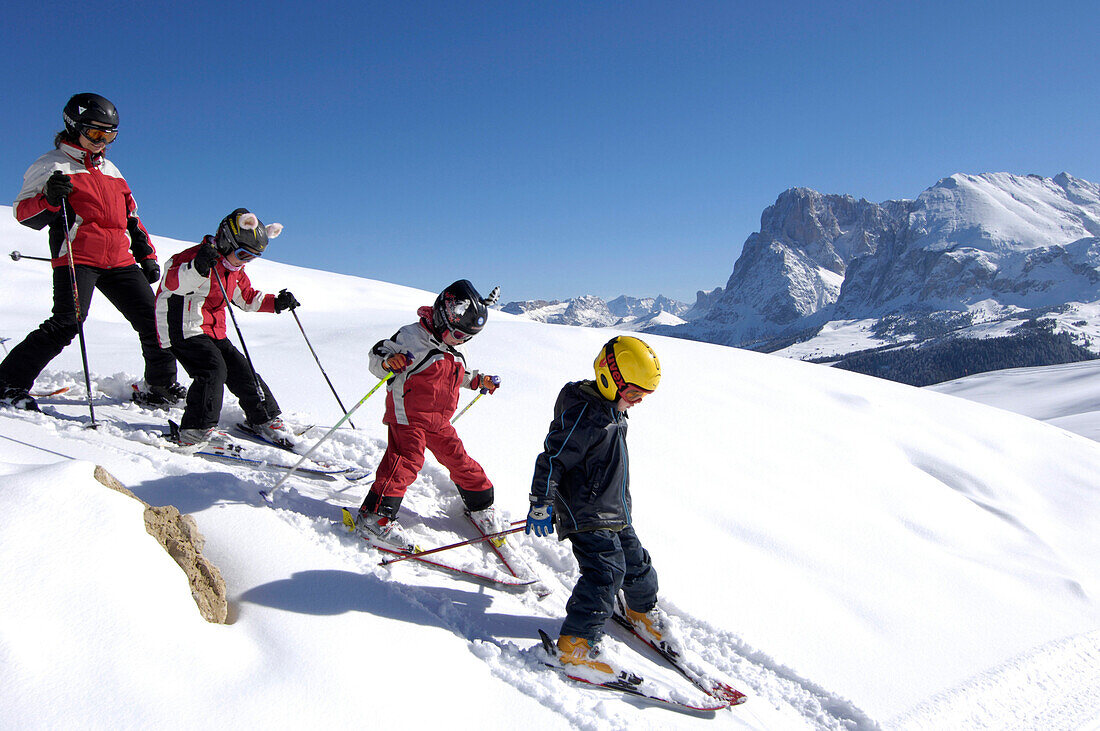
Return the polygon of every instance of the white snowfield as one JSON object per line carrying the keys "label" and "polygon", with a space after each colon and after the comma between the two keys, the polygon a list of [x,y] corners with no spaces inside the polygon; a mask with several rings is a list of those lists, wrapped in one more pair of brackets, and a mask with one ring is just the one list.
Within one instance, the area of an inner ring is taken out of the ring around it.
{"label": "white snowfield", "polygon": [[[294,477],[274,510],[257,496],[281,474],[200,460],[157,446],[167,415],[120,401],[142,369],[135,335],[109,304],[97,295],[86,328],[100,427],[90,431],[76,343],[52,364],[35,390],[72,386],[69,394],[43,399],[44,415],[0,410],[0,725],[6,728],[298,728],[348,723],[382,728],[719,729],[1067,729],[1100,728],[1100,443],[1036,420],[961,399],[786,359],[670,338],[648,337],[664,367],[660,389],[630,413],[634,522],[660,573],[662,601],[696,652],[723,679],[749,695],[748,703],[703,719],[568,685],[537,663],[537,629],[555,634],[576,572],[567,543],[518,535],[510,539],[555,591],[547,598],[497,591],[407,562],[381,568],[378,555],[334,525],[342,506],[357,507],[370,484]],[[502,376],[502,388],[467,412],[456,428],[496,485],[497,505],[515,520],[524,518],[530,475],[562,383],[590,376],[592,358],[613,331],[545,325],[493,312],[488,328],[467,347],[471,366]],[[365,367],[368,347],[410,321],[433,293],[258,260],[248,267],[259,289],[289,288],[302,303],[298,315],[331,378],[349,407],[375,384]],[[238,314],[252,357],[291,420],[315,439],[342,415],[290,316]],[[210,626],[199,617],[182,572],[143,528],[141,505],[92,481],[93,464],[103,465],[142,499],[193,514],[231,593],[230,623]],[[402,521],[425,548],[472,537],[447,474],[430,458],[402,507]],[[50,311],[48,265],[0,259],[0,336],[17,342]],[[375,467],[386,445],[379,392],[319,451],[320,458]],[[612,631],[607,654],[697,700],[690,686]],[[26,254],[44,254],[44,235],[21,229],[0,210],[0,240]],[[473,569],[497,567],[483,547],[442,554]],[[162,259],[188,244],[157,238]],[[228,398],[222,425],[242,418],[235,400]],[[497,284],[457,270],[485,291]],[[270,249],[295,245],[289,229]],[[290,456],[258,445],[264,459]]]}

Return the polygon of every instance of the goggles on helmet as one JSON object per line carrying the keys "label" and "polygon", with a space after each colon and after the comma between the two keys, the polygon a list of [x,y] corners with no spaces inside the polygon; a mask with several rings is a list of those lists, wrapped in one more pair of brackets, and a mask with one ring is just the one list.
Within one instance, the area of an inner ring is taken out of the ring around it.
{"label": "goggles on helmet", "polygon": [[89,124],[84,124],[79,127],[80,134],[94,143],[101,143],[110,144],[117,136],[118,132],[117,127],[111,127],[107,128],[96,126]]}
{"label": "goggles on helmet", "polygon": [[448,331],[453,339],[454,338],[456,341],[463,342],[473,337],[473,333],[467,333],[463,331],[451,328]]}

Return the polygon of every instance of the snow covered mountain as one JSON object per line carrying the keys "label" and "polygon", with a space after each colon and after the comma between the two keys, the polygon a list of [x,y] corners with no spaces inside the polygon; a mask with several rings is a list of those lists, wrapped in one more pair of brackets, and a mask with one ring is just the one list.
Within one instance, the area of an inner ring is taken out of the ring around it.
{"label": "snow covered mountain", "polygon": [[[341,507],[359,505],[368,485],[295,476],[276,510],[261,503],[256,491],[271,487],[280,473],[200,460],[166,450],[158,437],[172,413],[144,409],[123,400],[142,367],[133,330],[99,297],[85,325],[100,428],[89,430],[79,349],[71,345],[38,381],[39,390],[70,386],[68,395],[43,400],[47,415],[0,410],[0,682],[0,725],[13,728],[305,728],[347,725],[351,717],[384,728],[531,729],[816,729],[1097,728],[1100,675],[1100,444],[1083,436],[1092,407],[1060,403],[1061,394],[1039,390],[1044,417],[1072,416],[1078,434],[979,403],[769,355],[650,335],[665,373],[659,390],[631,412],[630,440],[634,521],[660,573],[661,600],[693,647],[750,698],[746,705],[700,720],[566,684],[536,661],[537,629],[556,632],[576,570],[568,543],[516,535],[517,547],[555,590],[547,599],[496,591],[406,562],[389,566],[333,523]],[[498,312],[467,348],[471,365],[503,376],[502,388],[469,411],[455,427],[496,484],[498,506],[514,520],[523,519],[531,475],[561,383],[590,375],[593,355],[611,332],[550,326]],[[269,256],[248,265],[251,278],[260,289],[290,288],[303,304],[296,312],[336,387],[349,405],[375,385],[361,365],[371,344],[409,321],[435,293],[280,264],[274,243]],[[252,357],[294,425],[332,424],[341,414],[294,322],[285,315],[239,313]],[[182,572],[145,530],[140,504],[91,480],[92,464],[103,465],[142,499],[192,514],[229,589],[229,623],[215,626],[200,619]],[[448,474],[430,457],[402,507],[401,519],[419,543],[434,546],[471,537]],[[49,266],[0,258],[0,337],[19,338],[50,310]],[[378,394],[317,451],[319,458],[375,469],[386,444]],[[21,228],[0,208],[0,243],[41,254],[45,235]],[[646,673],[667,674],[612,631],[605,651]],[[491,567],[496,558],[480,547],[452,551],[456,561]],[[1084,398],[1096,390],[1081,386],[1091,369],[1081,366],[1062,380]],[[228,397],[221,425],[230,427],[243,413]],[[164,255],[190,244],[155,238]],[[287,455],[259,447],[265,460]],[[293,245],[289,229],[276,244]]]}
{"label": "snow covered mountain", "polygon": [[539,322],[588,327],[603,327],[614,326],[629,330],[638,330],[655,325],[680,325],[685,321],[679,317],[690,309],[690,305],[667,298],[662,295],[655,298],[636,298],[623,295],[606,302],[597,296],[587,295],[564,301],[533,300],[510,302],[502,306],[501,311],[511,314],[522,315]]}
{"label": "snow covered mountain", "polygon": [[[1100,186],[1063,173],[1053,178],[993,173],[978,175],[956,174],[944,179],[913,200],[888,201],[881,204],[799,188],[786,191],[762,215],[760,231],[750,235],[723,291],[695,309],[706,311],[687,325],[658,331],[712,342],[771,350],[783,339],[808,341],[830,322],[833,329],[850,322],[880,323],[873,344],[885,345],[921,337],[922,331],[966,333],[964,329],[1013,317],[1025,321],[1039,310],[1060,329],[1083,319],[1078,305],[1100,301]],[[1100,341],[1085,328],[1087,343],[1100,353]]]}

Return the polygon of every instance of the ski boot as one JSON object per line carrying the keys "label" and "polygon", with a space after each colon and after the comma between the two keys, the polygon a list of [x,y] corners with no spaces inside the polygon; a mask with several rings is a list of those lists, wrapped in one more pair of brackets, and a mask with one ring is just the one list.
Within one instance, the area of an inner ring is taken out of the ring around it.
{"label": "ski boot", "polygon": [[[482,510],[474,511],[467,511],[468,517],[481,532],[484,535],[501,532],[507,529],[494,507],[491,506]],[[499,536],[488,540],[499,549],[506,544],[505,536]]]}
{"label": "ski boot", "polygon": [[260,424],[246,423],[247,428],[262,438],[284,449],[292,451],[298,444],[297,436],[284,423],[278,416]]}
{"label": "ski boot", "polygon": [[680,655],[681,644],[670,630],[667,614],[656,605],[647,612],[638,612],[627,607],[621,595],[617,598],[619,611],[629,622],[637,634],[651,644],[675,657]]}
{"label": "ski boot", "polygon": [[572,666],[586,668],[612,676],[614,672],[611,666],[595,659],[599,653],[598,648],[590,645],[588,639],[569,635],[560,635],[557,641],[557,647],[559,651],[559,659],[563,666]]}
{"label": "ski boot", "polygon": [[226,432],[220,430],[216,427],[208,428],[181,428],[170,435],[169,439],[179,446],[187,448],[191,448],[195,451],[202,450],[217,453],[234,452],[240,449]]}
{"label": "ski boot", "polygon": [[370,543],[378,548],[405,553],[415,553],[418,549],[408,538],[396,520],[373,512],[360,512],[357,516],[355,522],[355,532]]}
{"label": "ski boot", "polygon": [[27,390],[15,387],[11,387],[0,384],[0,405],[6,405],[16,409],[31,411],[40,411],[37,403]]}
{"label": "ski boot", "polygon": [[155,408],[160,408],[174,405],[186,398],[187,389],[177,382],[163,386],[148,385],[145,390],[141,390],[135,385],[134,390],[131,397],[132,401],[140,405]]}

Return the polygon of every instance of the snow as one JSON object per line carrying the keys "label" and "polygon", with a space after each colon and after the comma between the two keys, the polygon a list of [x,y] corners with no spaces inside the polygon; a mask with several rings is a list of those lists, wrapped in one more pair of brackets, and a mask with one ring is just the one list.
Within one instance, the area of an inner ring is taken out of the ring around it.
{"label": "snow", "polygon": [[836,320],[827,322],[813,337],[774,352],[773,355],[802,360],[806,360],[832,357],[883,346],[885,342],[875,337],[873,331],[877,321],[872,319],[860,320]]}
{"label": "snow", "polygon": [[[661,388],[630,413],[635,524],[660,573],[662,601],[699,656],[751,699],[744,705],[702,720],[568,685],[534,661],[538,627],[555,634],[575,574],[567,543],[519,536],[511,540],[555,592],[548,598],[496,591],[406,562],[385,568],[361,542],[333,525],[341,507],[358,506],[369,484],[294,477],[274,510],[256,495],[281,474],[198,460],[155,446],[167,415],[120,401],[142,369],[136,338],[112,307],[97,295],[86,330],[101,427],[88,430],[78,346],[71,345],[38,380],[37,390],[71,385],[70,394],[42,401],[53,416],[0,410],[0,688],[0,714],[6,728],[304,727],[360,720],[382,727],[648,729],[689,728],[1090,728],[1100,724],[1097,678],[1100,673],[1100,444],[1085,435],[981,403],[768,355],[647,334],[664,367]],[[467,346],[471,366],[502,376],[502,388],[466,413],[456,428],[497,486],[498,505],[515,521],[524,517],[529,479],[561,384],[590,375],[592,358],[610,332],[543,324],[493,311],[487,329]],[[369,346],[409,321],[435,294],[263,260],[248,265],[259,289],[294,291],[303,326],[346,405],[354,403],[376,383],[364,367]],[[293,424],[329,426],[342,416],[291,317],[243,313],[238,318],[253,358]],[[193,514],[230,591],[230,622],[216,627],[200,619],[181,571],[144,529],[140,504],[91,480],[94,464],[102,465],[142,499]],[[402,507],[402,520],[421,545],[440,545],[472,536],[446,472],[430,458]],[[0,261],[0,336],[17,341],[49,311],[50,287],[46,264]],[[385,443],[380,393],[317,451],[321,458],[375,468]],[[1053,371],[1036,371],[1027,389],[1040,419],[1089,418],[1096,388]],[[20,228],[0,210],[0,239],[26,254],[42,254],[45,235]],[[616,634],[608,643],[608,654],[671,684],[677,678],[632,650]],[[463,564],[492,570],[495,558],[476,547],[449,552]],[[1009,375],[984,387],[1018,401],[1022,386]],[[189,244],[156,238],[163,259]],[[242,415],[234,399],[227,397],[223,426]],[[276,245],[294,245],[287,230]]]}
{"label": "snow", "polygon": [[1100,207],[1095,190],[1088,191],[1087,196],[1075,195],[1065,187],[1071,183],[1090,184],[1067,177],[1065,186],[1056,179],[1000,173],[987,173],[979,175],[956,174],[942,180],[918,198],[919,207],[913,221],[914,228],[926,228],[917,246],[938,250],[969,248],[992,252],[1016,252],[1023,249],[1069,243],[1096,234],[1100,229]]}
{"label": "snow", "polygon": [[927,387],[927,389],[967,399],[1028,416],[1100,442],[1100,360],[1034,368],[1023,368],[983,373],[952,381]]}

